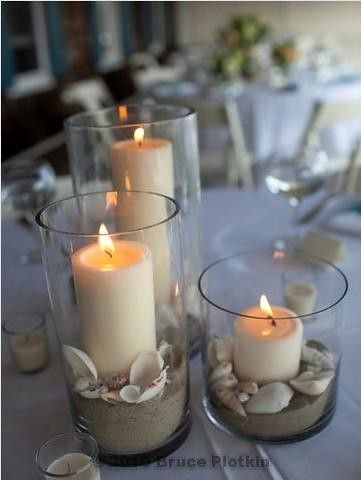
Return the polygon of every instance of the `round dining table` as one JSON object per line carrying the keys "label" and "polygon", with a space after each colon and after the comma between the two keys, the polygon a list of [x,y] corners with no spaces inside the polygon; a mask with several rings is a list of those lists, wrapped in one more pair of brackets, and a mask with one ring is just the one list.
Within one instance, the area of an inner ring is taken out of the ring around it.
{"label": "round dining table", "polygon": [[[339,264],[349,280],[349,290],[344,307],[345,329],[337,411],[330,425],[316,436],[303,442],[285,445],[262,445],[229,436],[211,424],[202,407],[202,370],[200,354],[190,360],[192,425],[191,433],[183,445],[167,458],[154,464],[127,469],[101,465],[102,480],[140,479],[188,479],[205,478],[209,479],[334,480],[361,480],[361,375],[359,370],[361,366],[361,236],[335,234],[343,243],[347,251],[347,260]],[[24,265],[19,260],[24,253],[39,246],[39,239],[35,231],[13,217],[2,218],[2,309],[3,319],[13,314],[39,312],[47,316],[51,360],[49,366],[39,373],[25,375],[16,372],[3,338],[2,347],[2,473],[5,480],[35,479],[41,478],[35,466],[35,451],[40,444],[55,434],[72,430],[72,422],[53,321],[51,315],[43,268],[39,263]],[[274,238],[289,230],[290,217],[286,201],[263,190],[249,191],[234,189],[211,189],[202,191],[201,219],[203,265],[230,253],[270,248]]]}

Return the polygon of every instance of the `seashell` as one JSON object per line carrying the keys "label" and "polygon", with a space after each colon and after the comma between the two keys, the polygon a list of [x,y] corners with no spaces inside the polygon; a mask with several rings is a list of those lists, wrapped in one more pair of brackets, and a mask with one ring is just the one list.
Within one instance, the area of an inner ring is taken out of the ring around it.
{"label": "seashell", "polygon": [[85,390],[89,389],[90,385],[91,387],[91,382],[89,378],[83,377],[79,377],[76,381],[74,386],[73,389],[74,391],[79,393]]}
{"label": "seashell", "polygon": [[313,366],[315,365],[308,364],[307,367],[307,371],[309,371],[317,373],[321,371],[322,369],[321,367]]}
{"label": "seashell", "polygon": [[126,385],[120,390],[119,394],[120,398],[128,403],[135,403],[139,400],[141,393],[141,388],[137,385]]}
{"label": "seashell", "polygon": [[104,386],[96,386],[94,387],[90,387],[89,389],[79,392],[80,395],[85,398],[90,399],[94,399],[99,398],[104,394],[108,392],[108,387]]}
{"label": "seashell", "polygon": [[128,385],[122,388],[119,393],[120,398],[128,403],[140,403],[149,400],[157,395],[161,393],[166,383],[167,377],[166,371],[167,369],[166,367],[154,381],[148,386],[142,394],[141,388],[137,385]]}
{"label": "seashell", "polygon": [[91,383],[97,383],[98,379],[98,375],[97,370],[93,362],[89,356],[84,352],[74,347],[67,345],[63,345],[63,353],[65,358],[69,365],[73,375],[76,380],[81,377],[90,379]]}
{"label": "seashell", "polygon": [[232,389],[233,388],[238,384],[238,381],[236,377],[231,373],[230,373],[226,375],[213,382],[210,387],[212,391],[213,390],[218,390],[226,388]]}
{"label": "seashell", "polygon": [[177,345],[172,346],[166,342],[167,341],[162,340],[158,348],[158,352],[163,359],[166,364],[174,368],[178,368],[182,361],[183,357],[183,352],[181,348]]}
{"label": "seashell", "polygon": [[246,409],[247,413],[256,414],[270,414],[279,412],[287,407],[294,393],[292,389],[287,384],[280,382],[273,382],[261,387],[256,394],[252,396],[246,405]]}
{"label": "seashell", "polygon": [[233,338],[228,336],[221,339],[215,339],[210,342],[208,346],[208,361],[211,367],[214,368],[221,363],[227,362],[232,362],[233,356]]}
{"label": "seashell", "polygon": [[120,395],[118,390],[115,390],[111,391],[105,392],[100,395],[103,400],[109,403],[117,403],[121,401]]}
{"label": "seashell", "polygon": [[211,384],[224,377],[228,375],[232,372],[232,364],[229,362],[225,362],[220,364],[211,372],[209,379],[209,383]]}
{"label": "seashell", "polygon": [[129,384],[134,386],[135,385],[140,387],[141,391],[143,391],[159,376],[164,364],[164,361],[160,354],[156,351],[149,351],[140,354],[131,366],[130,370],[129,379]]}
{"label": "seashell", "polygon": [[294,379],[289,382],[293,388],[302,393],[309,395],[319,395],[325,391],[330,383],[334,375],[334,371],[326,371],[318,372],[306,371]]}
{"label": "seashell", "polygon": [[149,400],[157,395],[162,392],[165,385],[167,381],[167,368],[164,368],[158,378],[155,379],[152,383],[144,392],[139,398],[137,403],[143,402]]}
{"label": "seashell", "polygon": [[257,383],[249,381],[245,382],[239,382],[238,386],[240,391],[249,394],[253,395],[257,393],[258,391],[258,387]]}
{"label": "seashell", "polygon": [[233,411],[241,416],[246,416],[246,413],[243,406],[241,402],[235,394],[234,392],[228,389],[221,389],[216,391],[216,393],[217,397],[221,404],[222,404],[229,409]]}
{"label": "seashell", "polygon": [[244,392],[240,392],[238,395],[238,399],[239,399],[241,403],[245,403],[250,399],[250,395],[248,393]]}
{"label": "seashell", "polygon": [[128,377],[124,374],[119,374],[115,373],[108,377],[107,377],[104,383],[107,385],[110,391],[115,390],[119,390],[128,383]]}
{"label": "seashell", "polygon": [[315,348],[310,347],[306,345],[303,345],[302,350],[301,356],[301,360],[305,362],[321,368],[327,370],[334,369],[334,363],[333,358],[331,353],[326,351],[322,352]]}

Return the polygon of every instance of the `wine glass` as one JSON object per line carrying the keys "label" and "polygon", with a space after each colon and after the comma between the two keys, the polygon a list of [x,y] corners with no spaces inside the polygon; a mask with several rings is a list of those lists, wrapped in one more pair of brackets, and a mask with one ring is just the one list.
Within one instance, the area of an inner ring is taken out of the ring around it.
{"label": "wine glass", "polygon": [[329,175],[329,162],[327,154],[322,150],[317,147],[306,147],[298,154],[292,158],[279,159],[271,163],[265,176],[265,182],[268,189],[271,193],[281,195],[287,198],[293,213],[293,233],[282,238],[277,239],[274,243],[275,248],[281,250],[292,250],[297,246],[298,238],[295,232],[295,226],[297,222],[299,209],[301,203],[304,198],[320,190],[324,185]]}
{"label": "wine glass", "polygon": [[[54,197],[56,189],[56,180],[55,173],[50,164],[43,160],[25,159],[18,159],[4,162],[2,166],[2,182],[1,201],[3,206],[7,206],[19,214],[18,221],[35,232],[34,214]],[[20,263],[25,264],[39,263],[41,260],[40,249],[34,249],[20,256]]]}

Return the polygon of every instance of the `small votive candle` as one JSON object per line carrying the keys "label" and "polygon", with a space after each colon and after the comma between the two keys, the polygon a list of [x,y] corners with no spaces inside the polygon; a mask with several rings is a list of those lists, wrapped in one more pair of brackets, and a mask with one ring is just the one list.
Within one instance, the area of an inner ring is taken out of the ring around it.
{"label": "small votive candle", "polygon": [[32,373],[37,372],[45,368],[48,364],[49,357],[45,323],[45,318],[38,314],[24,314],[17,315],[6,320],[2,328],[7,337],[10,350],[18,370],[23,373]]}
{"label": "small votive candle", "polygon": [[98,448],[95,439],[89,435],[84,433],[65,433],[54,436],[43,444],[36,452],[36,465],[46,480],[57,478],[70,478],[73,480],[100,480],[99,464],[98,459]]}

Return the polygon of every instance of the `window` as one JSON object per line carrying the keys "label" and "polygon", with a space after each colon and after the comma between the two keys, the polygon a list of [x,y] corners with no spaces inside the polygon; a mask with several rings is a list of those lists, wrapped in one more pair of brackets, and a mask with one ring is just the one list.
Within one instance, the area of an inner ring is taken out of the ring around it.
{"label": "window", "polygon": [[123,60],[122,31],[119,12],[119,4],[116,2],[102,1],[104,2],[97,2],[96,6],[98,22],[98,28],[99,56],[97,64],[101,71],[107,71],[120,66]]}
{"label": "window", "polygon": [[42,2],[8,2],[5,6],[5,10],[7,25],[7,51],[4,53],[11,56],[12,68],[13,71],[10,86],[7,91],[8,96],[19,96],[31,93],[51,87],[54,83],[50,63],[44,7]]}

